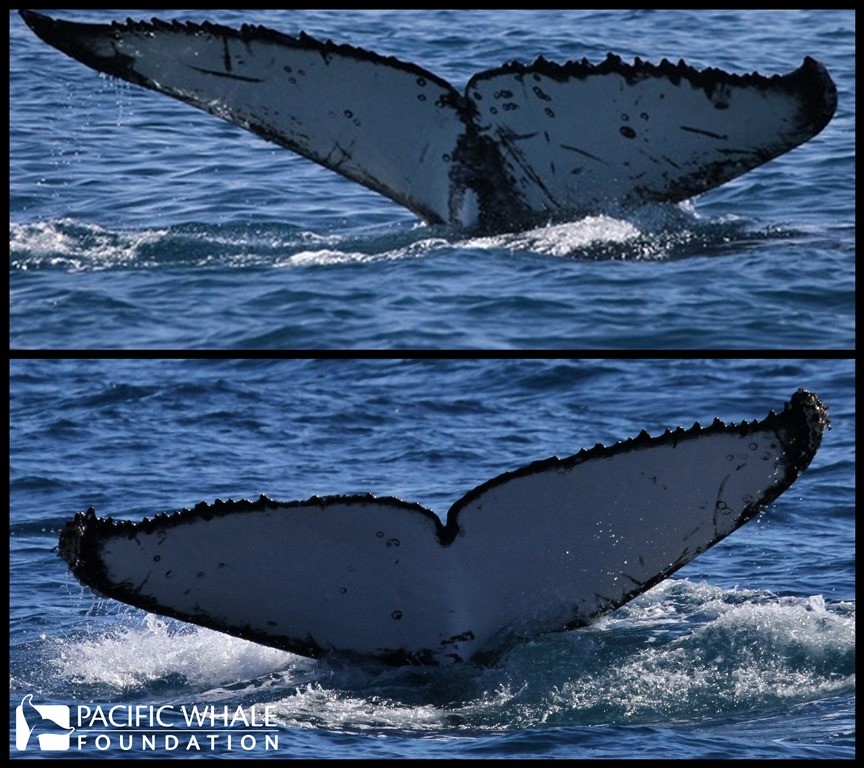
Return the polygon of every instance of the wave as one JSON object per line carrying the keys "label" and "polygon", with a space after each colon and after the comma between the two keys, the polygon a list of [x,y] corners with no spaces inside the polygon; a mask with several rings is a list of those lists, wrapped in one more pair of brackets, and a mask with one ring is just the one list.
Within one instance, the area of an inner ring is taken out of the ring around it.
{"label": "wave", "polygon": [[287,226],[269,224],[257,226],[193,224],[136,231],[120,231],[68,219],[24,224],[10,223],[10,266],[12,271],[61,270],[71,272],[117,270],[151,270],[163,268],[304,268],[424,258],[457,251],[462,255],[523,254],[550,257],[596,260],[654,261],[708,254],[746,241],[789,236],[780,230],[756,231],[746,222],[733,219],[714,221],[701,219],[687,206],[656,205],[625,216],[590,216],[576,221],[542,227],[525,232],[488,236],[468,236],[439,227],[366,232],[359,235],[321,235]]}
{"label": "wave", "polygon": [[854,692],[854,603],[827,603],[821,596],[781,597],[762,591],[719,588],[672,578],[629,605],[586,628],[517,644],[491,667],[396,668],[336,661],[313,661],[206,630],[183,625],[134,612],[122,614],[121,625],[83,637],[54,639],[50,665],[59,684],[98,700],[165,696],[248,705],[271,704],[280,722],[291,727],[348,730],[436,731],[447,728],[490,731],[577,725],[646,724],[718,719],[739,712],[765,712]]}

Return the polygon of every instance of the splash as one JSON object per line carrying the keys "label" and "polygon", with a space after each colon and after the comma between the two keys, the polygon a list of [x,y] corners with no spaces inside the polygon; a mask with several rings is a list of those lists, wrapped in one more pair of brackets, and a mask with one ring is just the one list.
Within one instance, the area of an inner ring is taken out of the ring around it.
{"label": "splash", "polygon": [[53,662],[57,675],[75,684],[95,686],[119,692],[143,691],[162,681],[178,682],[198,688],[209,688],[240,679],[252,679],[284,668],[298,659],[290,654],[203,629],[191,631],[148,614],[139,625],[122,626],[107,634],[76,640],[60,640]]}
{"label": "splash", "polygon": [[444,227],[419,226],[406,230],[367,231],[357,235],[324,234],[302,231],[288,225],[231,225],[187,224],[166,229],[114,230],[97,225],[70,220],[22,224],[10,223],[10,264],[12,271],[62,270],[74,273],[119,270],[182,268],[315,268],[421,259],[452,254],[467,258],[522,254],[582,260],[660,261],[704,254],[748,239],[783,236],[777,233],[753,233],[742,221],[701,221],[689,207],[656,205],[618,216],[592,216],[566,223],[550,225],[525,232],[467,238]]}
{"label": "splash", "polygon": [[[451,247],[450,243],[444,238],[424,238],[418,241],[396,247],[379,250],[374,241],[355,244],[355,249],[351,249],[351,243],[345,243],[348,247],[344,249],[327,248],[301,251],[280,262],[277,266],[314,267],[415,259],[422,258]],[[379,244],[386,245],[386,240]]]}
{"label": "splash", "polygon": [[430,238],[425,230],[418,228],[409,233],[381,233],[358,237],[319,234],[301,231],[289,226],[182,225],[168,229],[150,229],[139,231],[113,231],[102,226],[68,220],[26,224],[10,224],[10,268],[21,272],[54,269],[72,273],[170,268],[261,268],[314,267],[418,258],[449,245],[443,238]]}
{"label": "splash", "polygon": [[638,239],[643,235],[636,225],[628,221],[605,216],[591,216],[578,221],[544,227],[519,233],[472,239],[463,244],[467,247],[486,249],[504,249],[514,251],[524,251],[553,256],[571,256],[606,246],[620,246]]}
{"label": "splash", "polygon": [[76,689],[93,687],[103,696],[159,698],[168,686],[185,696],[207,701],[273,705],[279,721],[287,727],[355,732],[470,733],[578,725],[640,724],[705,721],[744,711],[751,718],[855,691],[855,604],[826,602],[822,597],[780,597],[764,591],[716,588],[707,584],[672,579],[589,627],[573,632],[554,634],[514,647],[491,667],[391,668],[370,663],[316,662],[200,628],[190,629],[152,616],[106,633],[57,642],[53,662],[56,676]]}
{"label": "splash", "polygon": [[94,225],[82,225],[70,220],[63,220],[56,222],[26,224],[10,224],[10,250],[11,266],[13,270],[27,271],[47,268],[62,269],[73,272],[149,266],[145,256],[147,249],[160,242],[168,234],[166,230],[150,230],[142,232],[119,233]]}
{"label": "splash", "polygon": [[[854,683],[854,611],[847,604],[828,608],[820,595],[807,598],[779,598],[750,591],[744,603],[736,604],[741,596],[737,591],[723,593],[705,585],[696,585],[690,594],[709,597],[698,608],[700,615],[716,615],[677,637],[664,641],[660,633],[644,638],[644,644],[626,644],[614,666],[592,664],[588,657],[580,675],[554,688],[548,702],[549,714],[559,721],[574,710],[588,722],[655,722],[673,720],[697,720],[740,711],[763,711],[849,692]],[[605,629],[615,631],[616,618]],[[673,593],[681,584],[671,586]]]}

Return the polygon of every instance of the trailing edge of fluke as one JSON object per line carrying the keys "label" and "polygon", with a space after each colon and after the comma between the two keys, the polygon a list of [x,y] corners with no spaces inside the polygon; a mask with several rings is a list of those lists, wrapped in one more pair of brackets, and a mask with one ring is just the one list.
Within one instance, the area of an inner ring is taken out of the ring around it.
{"label": "trailing edge of fluke", "polygon": [[350,46],[318,41],[304,34],[294,37],[260,26],[241,27],[160,21],[101,24],[72,23],[25,10],[20,12],[27,25],[45,42],[94,69],[175,98],[231,122],[388,197],[429,223],[496,231],[512,230],[654,202],[681,202],[715,188],[808,141],[829,123],[837,107],[837,90],[824,66],[808,56],[798,69],[784,76],[736,75],[716,69],[697,70],[684,63],[626,63],[613,54],[596,66],[586,60],[557,64],[540,58],[531,64],[511,63],[473,76],[463,92],[419,66]]}
{"label": "trailing edge of fluke", "polygon": [[487,660],[518,639],[578,627],[642,594],[750,520],[788,488],[809,465],[829,424],[826,408],[815,394],[799,389],[779,414],[773,411],[761,421],[680,428],[652,438],[647,432],[607,447],[601,444],[566,458],[548,458],[490,479],[455,502],[444,521],[421,505],[369,495],[328,496],[284,503],[263,496],[256,501],[219,501],[133,523],[98,518],[92,508],[68,522],[60,535],[59,552],[77,578],[100,594],[140,608],[310,657],[332,654],[380,659],[391,663],[432,664]]}

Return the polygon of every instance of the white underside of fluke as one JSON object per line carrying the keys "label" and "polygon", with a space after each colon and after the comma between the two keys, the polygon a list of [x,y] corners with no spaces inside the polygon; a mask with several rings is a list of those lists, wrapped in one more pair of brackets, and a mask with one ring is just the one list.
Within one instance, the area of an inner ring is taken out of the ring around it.
{"label": "white underside of fluke", "polygon": [[360,496],[314,498],[304,502],[218,502],[136,524],[99,520],[91,511],[69,523],[61,538],[61,552],[79,578],[103,593],[143,608],[312,656],[343,653],[414,663],[448,663],[492,653],[514,639],[574,627],[622,604],[659,582],[754,516],[797,478],[817,449],[828,416],[818,399],[802,390],[785,410],[760,422],[680,429],[655,438],[643,435],[610,447],[598,446],[565,459],[547,459],[493,479],[467,494],[451,508],[445,526],[431,511],[395,499]]}

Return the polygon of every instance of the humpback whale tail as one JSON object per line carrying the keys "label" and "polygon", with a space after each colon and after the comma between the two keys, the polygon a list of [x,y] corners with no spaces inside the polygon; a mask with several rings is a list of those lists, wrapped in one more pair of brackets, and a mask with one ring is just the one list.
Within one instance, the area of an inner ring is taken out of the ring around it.
{"label": "humpback whale tail", "polygon": [[642,594],[747,522],[788,488],[811,463],[829,419],[818,397],[800,389],[782,411],[757,421],[679,429],[654,437],[646,433],[608,447],[599,445],[564,459],[553,457],[495,477],[467,493],[452,505],[445,523],[421,505],[367,495],[317,497],[288,503],[271,500],[216,502],[134,523],[98,518],[92,509],[65,524],[58,549],[77,579],[100,593],[137,607],[311,657],[337,653],[374,657],[395,663],[440,663],[487,658],[516,638],[578,627]]}
{"label": "humpback whale tail", "polygon": [[679,202],[706,192],[808,141],[829,123],[837,107],[836,89],[824,66],[808,56],[800,68],[784,76],[734,75],[716,69],[696,70],[683,63],[626,63],[612,54],[597,66],[584,60],[560,65],[541,58],[530,64],[511,63],[473,76],[463,93],[422,67],[353,47],[315,40],[304,34],[293,37],[257,25],[234,29],[209,23],[126,22],[109,25],[70,23],[30,11],[20,11],[25,21],[41,39],[94,69],[184,101],[302,155],[405,206],[428,223],[506,230],[649,201]]}

